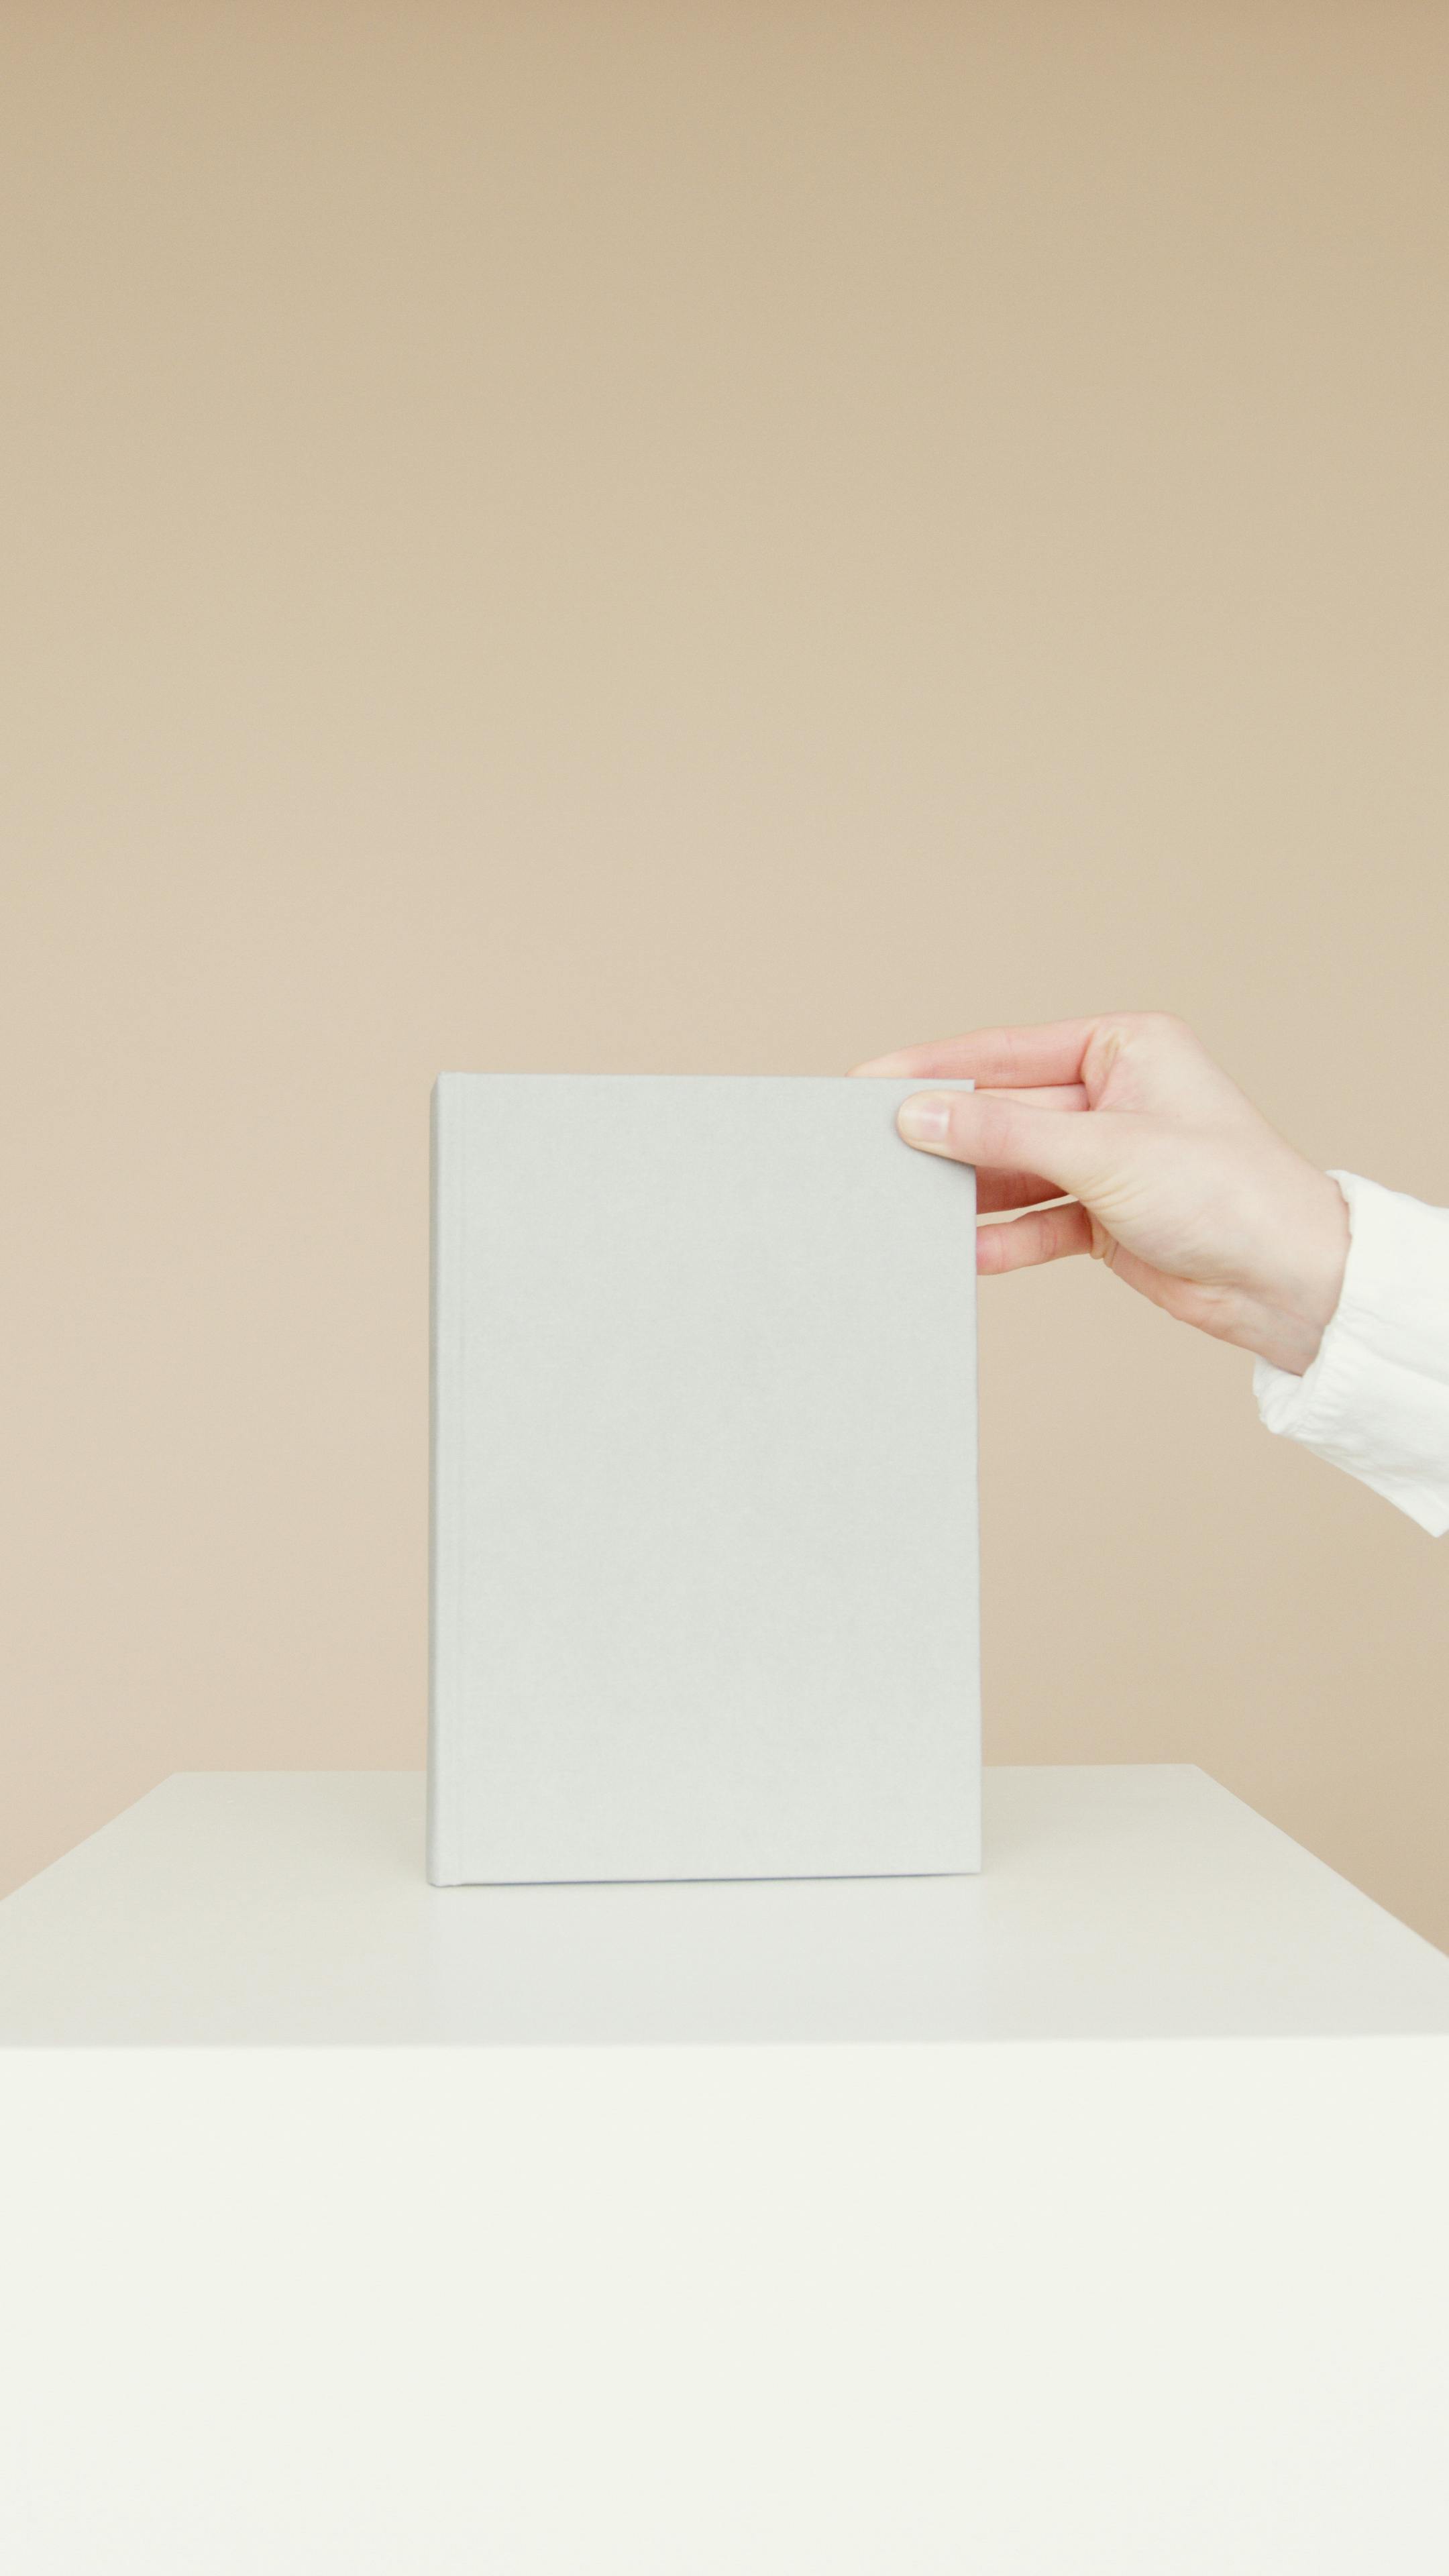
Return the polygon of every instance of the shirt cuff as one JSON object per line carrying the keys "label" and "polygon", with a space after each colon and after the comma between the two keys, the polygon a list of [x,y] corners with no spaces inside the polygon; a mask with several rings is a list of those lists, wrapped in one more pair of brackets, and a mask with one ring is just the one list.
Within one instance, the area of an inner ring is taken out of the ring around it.
{"label": "shirt cuff", "polygon": [[1349,1173],[1333,1172],[1349,1208],[1350,1246],[1340,1300],[1311,1368],[1298,1378],[1259,1358],[1254,1365],[1254,1389],[1261,1419],[1270,1431],[1293,1438],[1359,1479],[1436,1536],[1449,1532],[1449,1213]]}

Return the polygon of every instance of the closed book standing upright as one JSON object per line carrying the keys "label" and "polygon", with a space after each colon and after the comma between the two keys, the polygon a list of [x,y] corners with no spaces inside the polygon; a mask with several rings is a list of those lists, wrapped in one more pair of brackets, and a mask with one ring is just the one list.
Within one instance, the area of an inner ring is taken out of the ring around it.
{"label": "closed book standing upright", "polygon": [[893,1121],[912,1084],[871,1080],[443,1075],[434,1090],[432,1648],[428,1871],[435,1884],[956,1873],[980,1867],[974,1175],[902,1145]]}

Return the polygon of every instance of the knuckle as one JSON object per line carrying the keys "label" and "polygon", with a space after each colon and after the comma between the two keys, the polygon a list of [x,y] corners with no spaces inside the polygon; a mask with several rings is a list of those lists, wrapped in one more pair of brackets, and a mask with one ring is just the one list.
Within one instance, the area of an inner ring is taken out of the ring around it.
{"label": "knuckle", "polygon": [[1079,1221],[1076,1206],[1049,1210],[1047,1240],[1050,1257],[1054,1259],[1068,1256],[1079,1247]]}
{"label": "knuckle", "polygon": [[1110,1014],[1096,1021],[1084,1059],[1084,1074],[1089,1089],[1103,1081],[1113,1065],[1125,1059],[1151,1057],[1165,1048],[1193,1042],[1187,1023],[1175,1013],[1160,1011]]}
{"label": "knuckle", "polygon": [[1167,1011],[1150,1010],[1138,1012],[1112,1014],[1097,1023],[1098,1029],[1124,1043],[1181,1030],[1185,1025],[1177,1015]]}
{"label": "knuckle", "polygon": [[995,1160],[1008,1150],[1014,1127],[1015,1113],[1012,1104],[988,1094],[961,1095],[952,1112],[952,1136],[985,1160]]}

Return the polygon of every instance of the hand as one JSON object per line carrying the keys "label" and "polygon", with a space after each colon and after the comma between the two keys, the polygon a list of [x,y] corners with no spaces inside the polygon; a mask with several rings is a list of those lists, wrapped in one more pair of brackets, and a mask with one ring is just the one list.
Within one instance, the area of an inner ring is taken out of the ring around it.
{"label": "hand", "polygon": [[984,1273],[1008,1271],[1083,1252],[1101,1259],[1126,1283],[1177,1318],[1299,1375],[1310,1366],[1340,1296],[1349,1242],[1348,1211],[1338,1186],[1279,1137],[1179,1020],[1163,1014],[1126,1014],[1033,1027],[982,1031],[874,1060],[854,1069],[866,1077],[975,1079],[976,1093],[921,1093],[902,1104],[897,1125],[909,1144],[978,1167],[981,1213],[1030,1210],[978,1231],[978,1269]]}

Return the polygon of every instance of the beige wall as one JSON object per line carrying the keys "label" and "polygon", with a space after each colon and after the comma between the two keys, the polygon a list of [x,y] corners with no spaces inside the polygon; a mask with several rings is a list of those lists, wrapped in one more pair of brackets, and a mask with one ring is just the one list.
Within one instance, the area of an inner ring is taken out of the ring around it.
{"label": "beige wall", "polygon": [[[1309,1152],[1449,1201],[1445,460],[1449,14],[1392,0],[956,0],[286,4],[232,9],[11,1],[0,29],[4,419],[4,1667],[0,1884],[23,1877],[176,1766],[408,1764],[422,1760],[425,1680],[426,1101],[439,1066],[814,1071],[970,1023],[1137,1005],[1180,1009]],[[1244,1359],[1173,1328],[1093,1268],[987,1284],[983,1351],[989,1751],[997,1760],[1195,1759],[1415,1923],[1449,1942],[1449,1556],[1378,1500],[1257,1429]]]}

